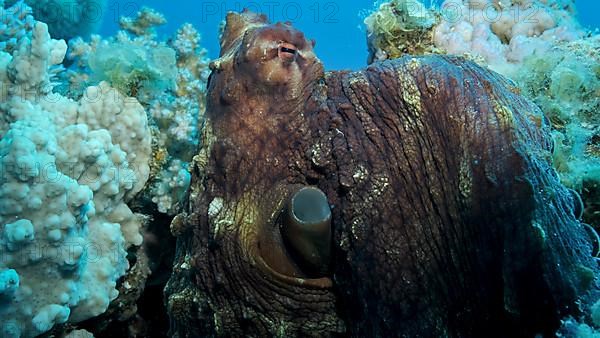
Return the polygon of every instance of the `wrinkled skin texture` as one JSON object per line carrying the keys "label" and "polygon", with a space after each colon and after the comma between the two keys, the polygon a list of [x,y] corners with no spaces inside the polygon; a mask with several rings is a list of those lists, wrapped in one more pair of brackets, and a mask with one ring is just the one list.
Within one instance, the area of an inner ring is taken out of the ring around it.
{"label": "wrinkled skin texture", "polygon": [[[581,296],[581,306],[598,295],[597,268],[586,232],[574,216],[572,196],[560,184],[549,162],[552,145],[547,124],[538,108],[518,95],[507,80],[470,62],[454,57],[408,57],[374,64],[359,72],[325,72],[313,51],[313,43],[288,24],[268,25],[266,18],[251,13],[229,14],[222,40],[221,57],[212,64],[203,146],[196,158],[188,211],[176,217],[170,228],[178,238],[177,256],[166,294],[174,335],[182,337],[203,336],[488,336],[532,336],[537,333],[551,335],[564,315],[579,314],[575,301]],[[286,247],[279,232],[289,194],[303,186],[315,186],[325,193],[331,206],[332,247],[330,269],[321,276],[310,275]]]}

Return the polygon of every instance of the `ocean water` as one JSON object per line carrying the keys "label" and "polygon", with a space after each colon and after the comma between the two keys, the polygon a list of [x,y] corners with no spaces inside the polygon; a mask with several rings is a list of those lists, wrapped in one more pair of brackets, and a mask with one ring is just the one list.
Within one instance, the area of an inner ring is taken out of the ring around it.
{"label": "ocean water", "polygon": [[[367,55],[366,35],[363,21],[368,12],[374,9],[377,4],[369,0],[338,1],[324,0],[247,1],[227,0],[201,1],[175,1],[153,0],[143,1],[114,0],[109,3],[100,34],[107,36],[113,35],[118,29],[118,18],[123,15],[132,16],[142,7],[148,6],[157,10],[166,16],[168,23],[160,29],[160,34],[171,35],[182,23],[191,22],[202,33],[203,43],[211,58],[217,57],[219,52],[218,32],[220,24],[228,11],[237,11],[246,8],[267,14],[272,21],[290,21],[309,37],[316,40],[316,51],[327,69],[358,69],[366,65]],[[581,25],[595,31],[600,27],[600,1],[592,0],[578,0],[576,4]],[[432,5],[439,5],[442,0],[433,0]]]}

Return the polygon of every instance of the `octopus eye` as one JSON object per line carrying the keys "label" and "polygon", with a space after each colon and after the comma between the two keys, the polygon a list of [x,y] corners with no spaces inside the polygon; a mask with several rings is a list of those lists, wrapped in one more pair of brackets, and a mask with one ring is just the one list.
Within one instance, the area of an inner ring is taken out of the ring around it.
{"label": "octopus eye", "polygon": [[313,187],[303,187],[293,193],[287,204],[285,214],[285,219],[280,229],[285,244],[294,259],[305,273],[310,276],[322,276],[327,273],[329,267],[331,244],[331,210],[325,194],[317,188]]}
{"label": "octopus eye", "polygon": [[289,62],[293,62],[296,58],[298,51],[296,47],[292,44],[288,43],[281,43],[279,46],[278,51],[278,55],[281,60]]}

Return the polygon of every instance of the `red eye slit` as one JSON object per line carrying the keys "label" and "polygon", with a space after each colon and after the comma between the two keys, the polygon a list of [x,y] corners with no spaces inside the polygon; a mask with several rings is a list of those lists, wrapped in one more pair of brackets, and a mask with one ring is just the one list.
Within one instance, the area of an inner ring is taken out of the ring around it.
{"label": "red eye slit", "polygon": [[295,45],[288,43],[282,43],[279,45],[278,54],[279,58],[285,61],[291,62],[295,60],[298,53],[298,50]]}

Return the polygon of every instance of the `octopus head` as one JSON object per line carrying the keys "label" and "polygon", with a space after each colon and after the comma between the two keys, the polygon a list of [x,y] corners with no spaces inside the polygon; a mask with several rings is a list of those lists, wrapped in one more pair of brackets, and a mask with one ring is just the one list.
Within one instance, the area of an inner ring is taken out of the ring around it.
{"label": "octopus head", "polygon": [[229,82],[234,81],[236,90],[229,88],[229,92],[244,90],[246,95],[281,95],[283,100],[298,99],[306,89],[319,78],[323,76],[323,67],[313,50],[315,44],[314,40],[308,40],[302,32],[292,27],[290,23],[283,23],[269,24],[265,16],[245,11],[241,13],[228,13],[221,41],[221,57],[210,64],[213,72],[210,82]]}

